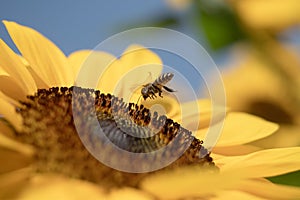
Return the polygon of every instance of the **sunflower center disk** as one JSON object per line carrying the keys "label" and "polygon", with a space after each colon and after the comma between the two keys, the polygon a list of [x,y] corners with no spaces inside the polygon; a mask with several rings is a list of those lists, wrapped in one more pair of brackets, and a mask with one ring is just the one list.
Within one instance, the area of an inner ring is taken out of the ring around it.
{"label": "sunflower center disk", "polygon": [[[152,113],[142,105],[139,106],[131,103],[127,104],[120,99],[109,94],[106,95],[94,90],[75,87],[68,88],[64,87],[46,89],[41,89],[33,96],[28,96],[28,100],[17,110],[23,118],[23,130],[18,135],[19,140],[32,145],[36,148],[35,161],[35,168],[37,172],[52,172],[61,173],[65,175],[90,181],[110,187],[119,186],[138,186],[139,181],[147,175],[155,172],[141,173],[131,173],[118,170],[109,166],[116,164],[134,169],[138,166],[146,172],[149,167],[157,165],[163,160],[179,155],[175,161],[171,163],[162,170],[168,170],[183,165],[215,166],[209,154],[203,157],[198,156],[203,152],[202,142],[191,135],[191,132],[183,128],[177,123],[165,116],[159,116],[156,112]],[[104,158],[109,164],[101,162]],[[147,158],[148,154],[155,155]]]}

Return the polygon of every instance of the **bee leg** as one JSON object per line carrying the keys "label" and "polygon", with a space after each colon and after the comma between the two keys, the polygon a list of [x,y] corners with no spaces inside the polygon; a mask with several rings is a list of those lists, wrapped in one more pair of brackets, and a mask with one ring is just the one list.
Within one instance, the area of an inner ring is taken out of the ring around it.
{"label": "bee leg", "polygon": [[154,92],[151,92],[152,99],[154,99],[156,96]]}
{"label": "bee leg", "polygon": [[162,93],[163,92],[159,92],[159,96],[162,98],[163,98]]}

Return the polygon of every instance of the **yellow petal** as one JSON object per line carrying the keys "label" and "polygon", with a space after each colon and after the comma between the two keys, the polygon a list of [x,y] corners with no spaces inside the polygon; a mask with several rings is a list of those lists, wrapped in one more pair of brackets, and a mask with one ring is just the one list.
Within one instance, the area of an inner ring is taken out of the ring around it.
{"label": "yellow petal", "polygon": [[[173,117],[175,115],[179,115],[181,114],[178,114],[182,112],[180,104],[180,102],[178,102],[178,100],[171,96],[167,95],[166,94],[163,98],[157,97],[159,98],[152,99],[148,99],[145,101],[141,101],[140,103],[144,105],[147,108],[151,110],[151,114],[152,113],[155,111],[159,113],[159,115],[165,115],[170,118],[174,120]],[[138,100],[133,98],[131,99],[135,99],[132,101],[135,102]],[[180,123],[180,121],[176,121],[179,123]]]}
{"label": "yellow petal", "polygon": [[[278,128],[277,124],[263,120],[264,119],[249,114],[236,112],[231,112],[226,116],[224,126],[220,137],[217,144],[218,147],[225,146],[231,146],[243,144],[251,142],[268,136],[275,132]],[[197,132],[196,136],[202,139],[209,129],[204,129]]]}
{"label": "yellow petal", "polygon": [[299,146],[300,144],[300,134],[299,136],[300,130],[300,125],[298,124],[280,124],[280,127],[278,131],[276,131],[276,133],[268,137],[252,143],[253,145],[258,146],[265,148],[275,148],[288,147]]}
{"label": "yellow petal", "polygon": [[108,198],[106,199],[113,200],[127,199],[134,200],[145,200],[154,199],[154,197],[152,197],[148,194],[145,192],[143,192],[140,190],[135,189],[131,188],[121,188],[123,189],[118,189],[112,190]]}
{"label": "yellow petal", "polygon": [[114,71],[116,66],[117,66],[119,61],[111,54],[105,52],[97,51],[81,50],[83,51],[78,51],[71,54],[68,58],[70,64],[75,77],[76,85],[78,86],[92,88],[97,88],[101,90],[101,92],[108,93],[112,93],[113,83],[118,80],[117,75],[121,71]]}
{"label": "yellow petal", "polygon": [[210,200],[267,200],[267,199],[255,196],[256,195],[251,195],[251,194],[240,191],[235,190],[232,190],[228,191],[223,191],[217,194],[216,196],[211,198]]}
{"label": "yellow petal", "polygon": [[[44,80],[38,75],[36,71],[34,71],[34,69],[29,66],[27,68],[30,73],[32,76],[36,84],[37,88],[49,88],[50,85],[45,82],[45,80]],[[54,84],[53,85],[54,87]]]}
{"label": "yellow petal", "polygon": [[4,120],[0,120],[0,131],[1,133],[9,138],[13,138],[14,136],[14,131],[12,127],[5,121]]}
{"label": "yellow petal", "polygon": [[9,76],[6,76],[0,75],[0,91],[7,96],[13,99],[18,101],[21,100],[25,100],[27,94],[25,90],[18,84],[16,80]]}
{"label": "yellow petal", "polygon": [[3,66],[2,68],[0,64],[0,75],[5,76],[9,76],[9,75],[3,68]]}
{"label": "yellow petal", "polygon": [[4,116],[5,119],[13,125],[15,129],[20,130],[21,130],[22,124],[22,120],[21,116],[16,113],[15,108],[14,106],[13,106],[5,100],[5,95],[3,95],[0,91],[0,115]]}
{"label": "yellow petal", "polygon": [[13,41],[21,53],[23,57],[27,60],[32,68],[41,78],[47,84],[50,86],[69,86],[73,84],[72,73],[68,66],[67,60],[65,56],[57,46],[55,45],[48,39],[33,29],[25,26],[20,25],[14,22],[3,21]]}
{"label": "yellow petal", "polygon": [[285,28],[294,24],[298,24],[300,20],[299,13],[300,10],[299,1],[295,0],[288,0],[284,2],[280,0],[261,1],[259,0],[246,0],[242,1],[235,1],[237,10],[242,20],[246,23],[254,28],[263,29],[273,29],[278,30]]}
{"label": "yellow petal", "polygon": [[211,119],[211,103],[210,101],[205,99],[206,100],[202,100],[187,102],[181,104],[181,108],[182,112],[175,113],[175,115],[171,118],[178,122],[184,121],[186,123],[182,125],[188,129],[192,131],[205,127],[208,127],[209,124]]}
{"label": "yellow petal", "polygon": [[239,189],[241,190],[260,197],[268,199],[288,200],[295,199],[300,199],[300,188],[298,187],[294,187],[281,185],[275,184],[269,182],[257,180],[246,180],[248,181],[244,181],[239,185]]}
{"label": "yellow petal", "polygon": [[35,175],[29,182],[27,186],[23,190],[19,196],[19,199],[26,200],[33,200],[37,199],[38,200],[43,199],[47,200],[48,199],[52,200],[53,199],[75,200],[88,199],[105,199],[105,194],[103,190],[98,186],[94,184],[84,181],[77,180],[57,175],[51,174],[45,174],[43,175]]}
{"label": "yellow petal", "polygon": [[17,142],[7,137],[0,131],[0,159],[1,163],[0,168],[0,173],[6,173],[15,170],[23,168],[27,166],[31,163],[32,160],[33,150],[30,146]]}
{"label": "yellow petal", "polygon": [[121,67],[122,65],[119,60],[118,60],[113,56],[111,54],[111,58],[107,58],[109,59],[102,65],[101,66],[103,69],[103,73],[100,75],[98,85],[97,87],[105,93],[110,93],[115,95],[119,97],[121,97],[120,94],[120,90],[124,89],[117,85],[120,84],[122,73]]}
{"label": "yellow petal", "polygon": [[149,76],[150,72],[150,82],[153,82],[157,77],[161,75],[162,69],[162,62],[159,56],[150,50],[143,47],[139,45],[131,45],[125,50],[120,59],[122,75],[123,76],[118,78],[122,79],[123,89],[123,94],[121,94],[125,99],[129,99],[132,93],[130,90],[134,85],[139,84],[146,84],[145,81]]}
{"label": "yellow petal", "polygon": [[23,154],[29,156],[33,155],[34,150],[31,146],[23,144],[19,142],[13,140],[7,137],[1,132],[0,133],[0,146],[1,148],[10,149],[16,152],[22,153]]}
{"label": "yellow petal", "polygon": [[77,75],[80,69],[81,68],[88,57],[92,52],[89,50],[81,50],[71,53],[68,57],[69,67],[71,68],[73,72],[74,80],[76,80]]}
{"label": "yellow petal", "polygon": [[[235,57],[243,60],[243,62],[225,67],[224,66],[225,70],[222,71],[222,78],[225,86],[226,92],[226,102],[228,106],[234,110],[248,110],[252,103],[261,102],[272,102],[272,104],[283,106],[281,109],[289,111],[288,110],[284,103],[286,102],[286,96],[281,93],[285,88],[282,83],[280,78],[273,73],[275,73],[272,67],[266,59],[263,59],[257,51],[244,45],[237,45],[234,49],[234,53]],[[289,65],[292,65],[292,62],[289,62]]]}
{"label": "yellow petal", "polygon": [[162,69],[162,63],[160,59],[156,54],[149,50],[141,46],[137,45],[130,45],[125,51],[122,55],[120,59],[113,61],[106,69],[104,73],[101,77],[99,83],[99,88],[104,85],[108,85],[104,92],[110,92],[129,101],[129,100],[133,93],[133,88],[140,85],[145,84],[145,82],[149,76],[149,73],[151,73],[152,81],[158,77],[161,73]]}
{"label": "yellow petal", "polygon": [[261,148],[256,146],[250,145],[239,145],[235,146],[229,146],[219,147],[217,146],[213,148],[212,152],[217,154],[229,156],[245,155],[246,154],[253,153],[253,152],[261,150]]}
{"label": "yellow petal", "polygon": [[24,57],[20,56],[19,57],[24,65],[25,65],[27,70],[29,71],[31,75],[34,80],[35,84],[36,84],[37,88],[46,88],[50,87],[45,83],[46,82],[42,80],[41,77],[38,76],[38,75],[32,68],[28,62]]}
{"label": "yellow petal", "polygon": [[2,163],[0,167],[0,174],[1,174],[9,172],[20,169],[29,165],[31,162],[30,158],[27,157],[22,154],[6,149],[4,149],[0,147],[0,159]]}
{"label": "yellow petal", "polygon": [[28,182],[28,179],[30,175],[31,169],[29,168],[26,168],[18,170],[8,173],[2,174],[0,176],[0,199],[16,199],[16,196],[17,198],[19,192],[21,192],[22,188],[26,186]]}
{"label": "yellow petal", "polygon": [[244,170],[248,177],[267,177],[274,176],[290,172],[300,170],[300,147],[292,147],[290,148],[285,148],[269,149],[255,152],[247,155],[242,156],[224,157],[218,161],[226,163],[221,169],[223,171],[231,170],[234,169],[239,170]]}
{"label": "yellow petal", "polygon": [[145,190],[154,195],[160,199],[178,199],[190,197],[201,197],[214,194],[224,189],[228,189],[236,187],[239,182],[241,178],[241,174],[237,172],[234,173],[233,171],[226,173],[213,173],[204,169],[200,167],[186,167],[171,171],[163,172],[152,175],[148,177],[141,183],[141,187]]}
{"label": "yellow petal", "polygon": [[22,88],[26,94],[32,94],[37,90],[36,85],[32,77],[26,67],[23,63],[20,58],[20,56],[16,55],[5,43],[5,42],[0,39],[0,65],[13,79],[18,85],[18,86]]}
{"label": "yellow petal", "polygon": [[213,123],[216,123],[221,120],[228,108],[224,108],[220,106],[216,106],[212,105],[211,101],[207,99],[200,99],[196,101],[186,102],[181,104],[182,116],[180,116],[180,113],[176,113],[173,118],[176,121],[184,121],[184,127],[192,131],[209,127],[210,124],[212,119],[212,114],[214,110],[215,114]]}

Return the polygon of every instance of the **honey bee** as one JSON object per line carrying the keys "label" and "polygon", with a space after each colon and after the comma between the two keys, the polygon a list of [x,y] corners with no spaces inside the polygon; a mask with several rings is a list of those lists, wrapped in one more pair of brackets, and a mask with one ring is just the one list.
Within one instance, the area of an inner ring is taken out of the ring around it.
{"label": "honey bee", "polygon": [[141,97],[143,97],[145,101],[147,98],[154,99],[158,96],[155,95],[157,94],[161,97],[163,97],[162,94],[163,90],[162,89],[166,90],[168,92],[174,92],[176,91],[164,85],[167,84],[174,76],[174,74],[172,73],[165,73],[161,75],[152,83],[149,83],[145,85],[143,85],[143,87],[141,90],[141,95],[138,100],[137,102],[137,104]]}

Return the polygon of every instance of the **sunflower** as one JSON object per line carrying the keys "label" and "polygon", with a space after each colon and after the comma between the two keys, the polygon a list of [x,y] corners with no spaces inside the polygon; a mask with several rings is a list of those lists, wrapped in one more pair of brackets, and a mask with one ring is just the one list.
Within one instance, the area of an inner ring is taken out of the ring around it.
{"label": "sunflower", "polygon": [[245,1],[231,0],[227,2],[232,6],[232,7],[237,14],[241,21],[243,23],[248,26],[257,31],[262,30],[266,30],[274,32],[277,32],[296,25],[300,23],[300,19],[298,14],[300,10],[300,8],[297,0],[290,0],[283,2],[279,0],[262,1],[256,0],[247,0]]}
{"label": "sunflower", "polygon": [[[299,101],[299,94],[298,90],[299,86],[299,78],[298,67],[300,62],[296,57],[295,53],[292,48],[288,48],[278,43],[276,49],[281,49],[280,54],[284,60],[286,68],[281,71],[275,68],[273,63],[271,62],[256,49],[247,44],[234,46],[233,55],[244,60],[222,71],[224,84],[226,89],[227,100],[227,104],[232,110],[245,112],[260,116],[268,120],[279,124],[280,128],[275,134],[255,142],[255,145],[266,148],[300,146],[300,138],[299,134],[300,128]],[[286,78],[285,74],[291,74],[290,78]],[[274,46],[267,49],[275,49]],[[289,66],[295,66],[295,69],[292,67],[287,68]]]}
{"label": "sunflower", "polygon": [[[165,130],[170,137],[180,129],[182,134],[193,141],[181,158],[165,168],[151,173],[125,173],[105,166],[92,156],[83,145],[76,132],[70,108],[72,101],[78,109],[86,106],[89,98],[95,99],[96,113],[100,123],[111,125],[112,118],[110,112],[115,108],[116,116],[126,122],[124,127],[134,131],[134,123],[147,123],[149,110],[141,106],[126,104],[117,95],[124,93],[124,88],[115,91],[114,86],[124,73],[138,66],[152,64],[161,65],[161,59],[149,50],[137,45],[131,46],[113,63],[114,67],[107,70],[99,82],[99,90],[84,88],[72,87],[80,67],[91,51],[82,51],[76,52],[67,57],[50,41],[33,29],[11,22],[3,21],[21,55],[16,55],[1,39],[0,44],[1,117],[0,126],[0,153],[1,157],[0,178],[1,198],[36,199],[58,198],[69,199],[95,198],[118,199],[180,199],[184,198],[217,199],[294,199],[300,198],[300,192],[298,188],[270,183],[264,178],[298,170],[300,166],[300,148],[294,147],[288,148],[259,150],[247,143],[270,135],[279,127],[275,124],[245,113],[228,112],[226,117],[222,135],[213,151],[204,157],[194,156],[201,150],[202,142],[195,137],[201,137],[219,121],[209,128],[211,117],[211,103],[207,100],[199,100],[195,103],[200,107],[201,123],[193,137],[187,129],[193,126],[199,114],[191,109],[194,102],[187,102],[180,105],[191,112],[183,114],[185,119],[190,122],[183,128],[171,119],[180,119],[181,112],[177,110],[177,101],[170,98],[156,99],[162,106],[166,106],[167,123]],[[113,56],[104,52],[95,52],[95,56],[88,64],[100,66],[107,65]],[[87,125],[91,123],[90,114],[84,108],[78,113],[86,118],[77,120],[85,132],[91,131]],[[167,138],[163,136],[151,145],[164,144]],[[144,150],[150,148],[150,141],[144,141],[145,146],[135,146]],[[113,132],[107,131],[108,135],[121,130],[115,126],[110,126]],[[109,107],[111,101],[117,102],[115,107]],[[72,99],[75,92],[79,92],[76,100]],[[161,68],[154,72],[158,76],[161,72]],[[107,154],[106,149],[101,149],[103,154]],[[123,116],[130,110],[128,118]],[[131,145],[126,147],[132,150]]]}

